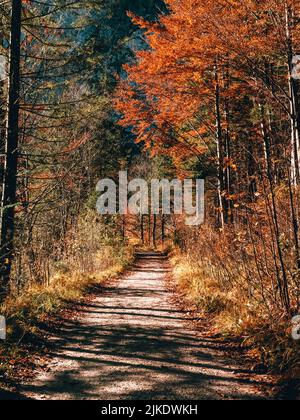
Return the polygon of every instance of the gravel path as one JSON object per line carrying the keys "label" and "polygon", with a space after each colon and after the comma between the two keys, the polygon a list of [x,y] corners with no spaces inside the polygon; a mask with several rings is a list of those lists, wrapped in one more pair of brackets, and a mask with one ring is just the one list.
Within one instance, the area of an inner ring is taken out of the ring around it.
{"label": "gravel path", "polygon": [[171,301],[172,295],[165,287],[165,278],[169,270],[168,260],[156,255],[141,255],[130,273],[108,287],[90,302],[81,306],[77,320],[65,320],[60,335],[51,339],[55,344],[49,368],[39,372],[34,383],[23,385],[22,392],[26,397],[34,399],[72,400],[77,399],[123,399],[127,400],[142,399],[150,400],[181,399],[249,399],[262,398],[254,381],[240,366],[235,366],[218,351],[211,340],[200,336]]}

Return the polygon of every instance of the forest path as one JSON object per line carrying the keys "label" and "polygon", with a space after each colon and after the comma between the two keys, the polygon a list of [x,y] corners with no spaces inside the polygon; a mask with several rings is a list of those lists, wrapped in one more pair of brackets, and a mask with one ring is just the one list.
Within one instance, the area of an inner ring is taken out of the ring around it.
{"label": "forest path", "polygon": [[165,279],[170,270],[167,259],[159,255],[144,254],[139,256],[131,271],[113,284],[108,286],[91,301],[80,306],[76,320],[65,319],[59,335],[52,338],[54,344],[50,364],[46,372],[40,371],[33,383],[24,385],[22,389],[23,395],[31,399],[71,400],[76,399],[123,399],[127,400],[142,399],[148,400],[171,399],[255,399],[264,397],[258,390],[257,384],[248,372],[227,359],[216,347],[212,339],[203,338],[193,328],[182,312],[177,309],[172,302],[172,293],[166,288]]}

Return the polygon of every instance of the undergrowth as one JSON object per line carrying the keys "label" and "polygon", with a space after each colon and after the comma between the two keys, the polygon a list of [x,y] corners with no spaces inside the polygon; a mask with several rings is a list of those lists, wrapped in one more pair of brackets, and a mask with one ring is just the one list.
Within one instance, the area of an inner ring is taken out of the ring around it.
{"label": "undergrowth", "polygon": [[[205,255],[203,246],[198,249],[202,249],[202,256],[196,258],[191,251],[185,252],[177,250],[173,252],[172,262],[175,280],[179,290],[186,298],[189,303],[204,317],[210,321],[213,330],[224,338],[233,338],[238,339],[243,347],[248,350],[248,354],[254,360],[256,365],[275,373],[283,373],[288,377],[300,379],[300,370],[299,343],[293,340],[291,335],[292,329],[291,320],[284,316],[280,316],[280,309],[271,312],[262,305],[262,301],[254,298],[253,293],[249,294],[247,288],[241,287],[241,279],[235,278],[232,282],[228,279],[229,273],[225,266],[221,268],[218,260]],[[242,267],[236,267],[237,271]],[[223,280],[227,277],[227,281]]]}
{"label": "undergrowth", "polygon": [[56,263],[49,284],[41,284],[35,283],[18,293],[12,291],[0,308],[0,313],[5,316],[7,324],[7,340],[0,342],[0,388],[5,386],[15,374],[16,368],[21,365],[24,356],[28,354],[28,344],[42,337],[41,325],[46,322],[49,316],[54,316],[64,309],[83,299],[93,286],[101,284],[120,275],[133,260],[134,255],[133,249],[118,241],[109,245],[101,245],[95,254],[89,256],[93,261],[92,269],[84,269],[72,258]]}

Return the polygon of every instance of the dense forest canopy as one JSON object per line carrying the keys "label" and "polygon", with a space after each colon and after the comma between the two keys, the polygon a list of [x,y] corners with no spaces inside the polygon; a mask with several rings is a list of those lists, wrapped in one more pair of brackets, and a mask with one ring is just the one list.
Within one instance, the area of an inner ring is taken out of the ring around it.
{"label": "dense forest canopy", "polygon": [[[122,1],[87,1],[71,2],[58,0],[52,3],[34,2],[22,2],[21,36],[19,53],[20,67],[20,110],[18,148],[18,172],[16,182],[17,206],[8,211],[7,221],[3,210],[2,266],[4,270],[3,284],[6,289],[14,252],[9,245],[14,235],[15,248],[20,259],[18,263],[23,275],[16,282],[26,285],[28,268],[31,276],[43,277],[46,273],[41,272],[40,264],[46,266],[64,252],[64,239],[69,226],[74,224],[84,204],[93,193],[97,180],[101,175],[115,176],[119,166],[137,153],[133,136],[130,131],[122,129],[117,123],[116,114],[111,105],[111,96],[123,64],[130,61],[133,57],[132,44],[138,44],[143,49],[143,42],[140,29],[132,22],[128,15],[129,10],[151,20],[155,20],[162,7],[161,1],[142,2]],[[8,62],[10,31],[10,3],[1,4],[2,40],[2,57]],[[5,99],[7,84],[2,80],[2,151],[5,147]],[[3,198],[3,206],[9,208],[14,200],[8,196]],[[13,210],[16,214],[16,230],[13,235],[10,228],[13,218]],[[11,174],[5,182],[7,190],[13,182]],[[14,2],[13,6],[17,12],[21,2]],[[13,27],[18,28],[16,20]]]}
{"label": "dense forest canopy", "polygon": [[[139,141],[158,154],[163,153],[172,158],[180,174],[189,160],[200,159],[202,171],[213,184],[214,197],[207,215],[210,223],[224,233],[210,249],[219,249],[219,242],[229,241],[223,248],[230,248],[232,255],[239,253],[241,258],[240,269],[248,283],[246,289],[266,303],[267,311],[278,299],[287,314],[298,310],[299,271],[300,267],[299,228],[300,139],[299,74],[296,69],[299,38],[299,2],[291,0],[282,2],[276,0],[232,2],[222,1],[176,1],[168,0],[169,13],[161,16],[158,22],[150,22],[131,14],[133,22],[145,31],[149,49],[136,52],[136,61],[123,66],[128,76],[120,81],[116,98],[116,107],[122,114],[121,124],[125,127],[132,127]],[[244,266],[246,257],[257,270],[255,278]],[[219,261],[229,260],[221,254]],[[237,246],[245,246],[243,252]]]}

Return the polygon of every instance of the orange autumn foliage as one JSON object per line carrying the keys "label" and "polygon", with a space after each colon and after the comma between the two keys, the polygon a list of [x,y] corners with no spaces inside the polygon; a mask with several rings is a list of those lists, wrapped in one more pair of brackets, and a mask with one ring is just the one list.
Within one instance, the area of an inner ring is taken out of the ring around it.
{"label": "orange autumn foliage", "polygon": [[[147,147],[159,151],[163,150],[173,157],[206,153],[215,142],[214,67],[218,65],[222,77],[221,90],[222,101],[231,101],[233,106],[240,107],[239,103],[248,93],[256,98],[265,87],[264,75],[266,63],[278,62],[279,57],[286,45],[286,25],[285,18],[287,8],[296,8],[300,5],[298,0],[281,1],[277,0],[254,1],[256,0],[236,1],[166,0],[170,13],[160,17],[159,22],[149,23],[140,18],[130,14],[133,22],[145,31],[145,37],[149,46],[148,50],[136,51],[136,60],[134,64],[124,66],[128,78],[120,80],[115,102],[116,109],[122,114],[121,125],[132,127],[138,142],[144,142]],[[286,80],[282,78],[273,82],[283,95],[289,95]],[[295,42],[299,39],[299,33],[295,27],[292,32]],[[226,122],[222,121],[222,128],[226,130]],[[281,102],[284,111],[286,106]]]}

